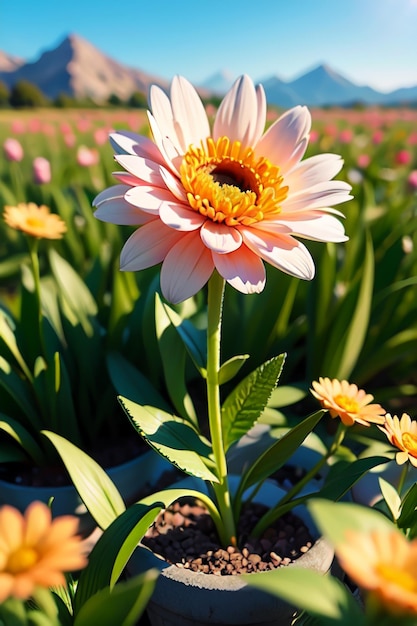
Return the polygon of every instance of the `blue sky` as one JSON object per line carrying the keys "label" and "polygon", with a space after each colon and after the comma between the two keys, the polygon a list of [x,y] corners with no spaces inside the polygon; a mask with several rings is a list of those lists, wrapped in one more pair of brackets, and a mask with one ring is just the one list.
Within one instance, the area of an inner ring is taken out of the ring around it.
{"label": "blue sky", "polygon": [[104,53],[125,64],[166,79],[180,73],[197,84],[223,68],[234,77],[246,72],[256,81],[275,74],[285,80],[290,80],[324,62],[349,79],[359,84],[366,84],[383,91],[417,84],[417,0],[211,0],[123,0],[119,3],[102,0],[96,3],[85,0],[54,1],[46,0],[0,0],[0,50],[33,61],[44,51],[55,46],[69,33],[75,33],[87,39]]}

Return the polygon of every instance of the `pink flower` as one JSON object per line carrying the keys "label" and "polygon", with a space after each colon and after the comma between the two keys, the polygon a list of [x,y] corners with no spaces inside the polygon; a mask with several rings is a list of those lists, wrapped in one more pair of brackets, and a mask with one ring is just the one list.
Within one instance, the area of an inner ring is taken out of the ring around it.
{"label": "pink flower", "polygon": [[85,167],[89,167],[94,165],[98,163],[99,159],[99,155],[97,150],[88,148],[87,146],[81,145],[77,151],[77,161],[80,166]]}
{"label": "pink flower", "polygon": [[395,157],[395,162],[399,165],[407,165],[411,160],[411,156],[410,152],[404,149],[398,152]]}
{"label": "pink flower", "polygon": [[14,138],[7,138],[4,142],[3,147],[5,156],[7,160],[19,162],[23,159],[24,153],[22,146],[18,140]]}
{"label": "pink flower", "polygon": [[353,133],[351,129],[344,129],[340,132],[339,136],[339,140],[342,142],[340,143],[349,143],[351,142],[353,137]]}
{"label": "pink flower", "polygon": [[45,184],[51,182],[51,166],[49,160],[43,157],[36,157],[33,161],[32,170],[33,168],[33,177],[35,184]]}
{"label": "pink flower", "polygon": [[97,128],[94,132],[94,140],[97,145],[102,145],[107,142],[109,135],[109,131],[105,128]]}
{"label": "pink flower", "polygon": [[335,216],[343,215],[329,206],[350,200],[350,184],[332,179],[342,168],[342,158],[333,154],[316,155],[301,162],[308,144],[311,117],[307,107],[297,106],[278,118],[265,133],[266,101],[262,86],[255,87],[249,77],[243,76],[237,80],[220,105],[211,130],[205,109],[195,89],[185,78],[178,76],[172,80],[170,98],[157,86],[151,87],[149,120],[154,140],[128,132],[113,133],[110,137],[116,152],[115,159],[126,171],[114,174],[120,183],[103,191],[94,200],[96,217],[107,222],[140,226],[127,241],[121,253],[121,270],[136,271],[161,263],[161,290],[167,300],[178,303],[196,294],[205,284],[215,269],[233,287],[245,294],[262,292],[266,278],[264,261],[289,274],[304,279],[312,279],[315,271],[314,263],[307,249],[296,237],[320,241],[342,242],[347,240],[341,223]]}
{"label": "pink flower", "polygon": [[362,154],[358,156],[357,161],[357,165],[362,168],[366,168],[369,164],[370,162],[370,158],[368,154]]}
{"label": "pink flower", "polygon": [[414,170],[410,172],[408,176],[408,183],[411,189],[416,190],[417,190],[417,170]]}

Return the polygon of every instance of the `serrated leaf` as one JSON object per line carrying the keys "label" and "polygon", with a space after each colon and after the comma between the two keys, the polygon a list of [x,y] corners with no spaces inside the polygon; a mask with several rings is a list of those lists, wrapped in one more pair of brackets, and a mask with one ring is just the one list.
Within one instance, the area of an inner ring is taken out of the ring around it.
{"label": "serrated leaf", "polygon": [[118,490],[103,468],[84,452],[60,435],[49,431],[41,431],[52,443],[61,457],[77,491],[92,517],[101,528],[105,528],[111,524],[117,516],[125,510],[124,502]]}
{"label": "serrated leaf", "polygon": [[250,355],[246,354],[244,355],[237,355],[228,360],[221,365],[218,377],[218,381],[220,385],[224,384],[233,378],[240,370]]}
{"label": "serrated leaf", "polygon": [[282,354],[268,361],[256,369],[243,380],[237,386],[226,399],[222,407],[222,420],[223,442],[225,452],[236,441],[248,432],[256,422],[265,408],[273,390],[276,386],[283,367],[286,355]]}
{"label": "serrated leaf", "polygon": [[155,407],[139,405],[123,397],[118,397],[126,413],[140,433],[153,448],[181,470],[193,476],[214,482],[218,482],[217,476],[213,473],[214,467],[211,443],[196,431],[190,424],[183,419],[165,412]]}

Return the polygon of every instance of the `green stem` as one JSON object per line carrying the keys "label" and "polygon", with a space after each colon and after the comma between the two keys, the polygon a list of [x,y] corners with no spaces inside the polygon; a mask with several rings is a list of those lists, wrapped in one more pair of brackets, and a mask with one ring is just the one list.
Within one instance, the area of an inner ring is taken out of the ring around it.
{"label": "green stem", "polygon": [[221,334],[222,312],[225,282],[215,270],[208,283],[207,359],[207,377],[206,381],[207,387],[208,415],[210,435],[217,474],[219,482],[212,484],[222,522],[218,529],[221,541],[226,546],[231,544],[236,546],[236,530],[228,481],[227,466],[223,440],[219,381]]}
{"label": "green stem", "polygon": [[304,477],[291,488],[281,499],[276,506],[269,510],[258,522],[253,531],[253,536],[260,536],[276,519],[281,514],[280,510],[283,505],[293,500],[301,491],[319,472],[331,456],[333,456],[343,441],[348,427],[341,422],[340,423],[332,443],[325,455],[321,457],[319,461],[306,473]]}
{"label": "green stem", "polygon": [[34,282],[34,292],[37,311],[39,340],[42,352],[45,354],[42,324],[42,310],[41,295],[40,274],[38,250],[39,246],[39,239],[32,237],[28,237],[28,243],[32,269],[32,273]]}
{"label": "green stem", "polygon": [[404,488],[409,467],[409,462],[406,462],[403,466],[400,477],[397,489],[399,495],[402,496],[402,492]]}

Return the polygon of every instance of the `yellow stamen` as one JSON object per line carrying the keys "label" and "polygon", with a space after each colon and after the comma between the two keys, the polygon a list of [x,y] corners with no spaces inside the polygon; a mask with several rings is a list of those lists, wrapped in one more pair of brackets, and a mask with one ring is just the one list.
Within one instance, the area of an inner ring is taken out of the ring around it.
{"label": "yellow stamen", "polygon": [[334,400],[338,406],[349,412],[356,413],[358,412],[359,408],[358,402],[354,398],[341,394],[334,396]]}
{"label": "yellow stamen", "polygon": [[21,572],[25,571],[31,568],[38,560],[38,554],[36,550],[32,547],[20,546],[18,549],[11,553],[8,559],[6,567],[6,571],[12,574],[17,574]]}
{"label": "yellow stamen", "polygon": [[198,148],[192,145],[184,156],[180,170],[181,180],[187,195],[188,202],[193,209],[215,222],[224,223],[229,226],[244,225],[248,226],[280,212],[282,203],[287,196],[288,186],[282,186],[283,178],[279,173],[279,168],[264,157],[257,157],[251,147],[243,147],[239,141],[230,142],[229,138],[222,137],[215,141],[210,137]]}
{"label": "yellow stamen", "polygon": [[413,456],[417,458],[417,436],[413,433],[408,432],[404,432],[402,435],[402,441],[403,445],[409,453]]}
{"label": "yellow stamen", "polygon": [[393,583],[406,590],[412,592],[417,592],[417,579],[409,573],[403,569],[387,564],[380,563],[376,567],[378,574],[388,582]]}

